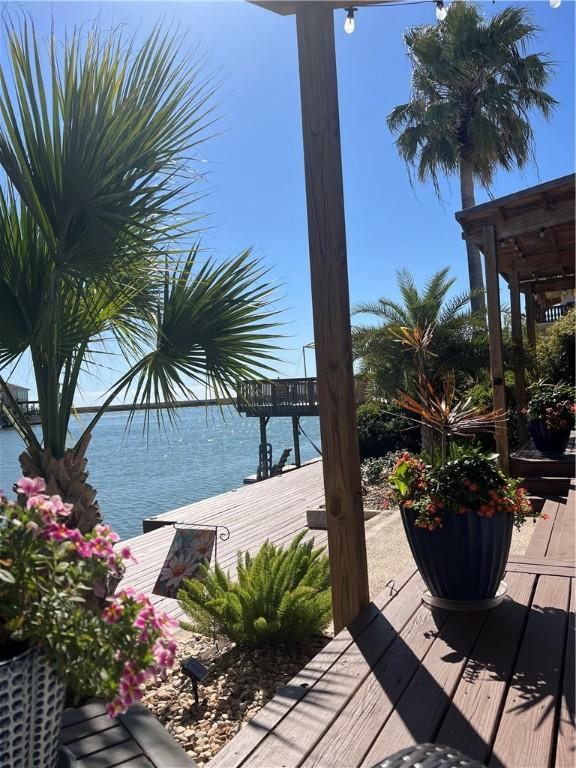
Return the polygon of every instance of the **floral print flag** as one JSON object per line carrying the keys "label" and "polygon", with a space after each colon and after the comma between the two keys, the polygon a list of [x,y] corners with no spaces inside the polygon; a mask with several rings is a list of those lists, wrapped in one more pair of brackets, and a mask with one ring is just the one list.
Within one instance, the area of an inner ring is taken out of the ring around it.
{"label": "floral print flag", "polygon": [[198,578],[199,565],[204,564],[209,565],[214,547],[216,533],[216,529],[205,529],[184,528],[176,530],[171,546],[153,590],[154,594],[166,597],[175,598],[183,580],[187,578]]}

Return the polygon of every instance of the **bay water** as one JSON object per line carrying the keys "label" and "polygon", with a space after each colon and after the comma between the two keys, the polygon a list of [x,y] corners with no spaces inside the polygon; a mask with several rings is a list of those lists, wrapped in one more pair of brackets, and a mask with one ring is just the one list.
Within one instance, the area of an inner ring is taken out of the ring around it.
{"label": "bay water", "polygon": [[[229,407],[223,410],[211,406],[179,409],[174,425],[165,420],[164,429],[158,429],[155,412],[150,413],[150,426],[146,435],[143,431],[145,412],[137,412],[128,432],[126,412],[106,413],[96,426],[87,452],[89,481],[96,489],[103,519],[113,527],[123,539],[142,533],[142,519],[239,487],[245,477],[257,471],[259,438],[259,418],[247,418]],[[21,475],[18,459],[24,444],[13,429],[0,430],[0,486],[8,495],[14,483]],[[270,419],[267,429],[268,440],[272,445],[274,462],[278,461],[283,448],[293,447],[291,418],[275,417]],[[300,424],[312,442],[320,449],[319,422],[318,417],[303,417]],[[81,414],[71,420],[69,444],[73,444],[93,414]],[[318,453],[306,437],[301,434],[300,441],[302,462],[317,457]],[[40,427],[34,427],[40,436]]]}

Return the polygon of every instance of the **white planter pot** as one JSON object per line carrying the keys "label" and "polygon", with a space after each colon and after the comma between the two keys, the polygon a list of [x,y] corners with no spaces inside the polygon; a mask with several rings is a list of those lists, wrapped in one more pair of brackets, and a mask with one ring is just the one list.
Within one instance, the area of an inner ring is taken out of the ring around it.
{"label": "white planter pot", "polygon": [[15,657],[0,663],[0,768],[54,768],[58,758],[59,734],[65,698],[65,685],[60,679],[52,666],[38,650],[30,649]]}

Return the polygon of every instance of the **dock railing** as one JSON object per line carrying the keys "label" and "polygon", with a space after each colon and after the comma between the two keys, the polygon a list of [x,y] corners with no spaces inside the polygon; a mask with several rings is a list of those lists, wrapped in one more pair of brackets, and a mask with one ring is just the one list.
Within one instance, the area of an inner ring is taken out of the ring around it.
{"label": "dock railing", "polygon": [[290,379],[262,380],[239,382],[237,390],[237,407],[239,412],[251,416],[298,415],[318,415],[318,399],[316,378],[294,378]]}

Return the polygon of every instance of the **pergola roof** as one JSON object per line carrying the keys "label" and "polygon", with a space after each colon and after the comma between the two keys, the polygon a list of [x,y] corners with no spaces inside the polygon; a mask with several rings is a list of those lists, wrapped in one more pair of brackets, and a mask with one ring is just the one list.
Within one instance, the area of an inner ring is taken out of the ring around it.
{"label": "pergola roof", "polygon": [[556,289],[567,289],[575,286],[575,174],[571,174],[459,212],[456,217],[463,230],[463,239],[474,241],[482,250],[484,243],[484,227],[494,226],[497,245],[498,272],[508,281],[511,272],[518,272],[521,289],[525,291],[530,283],[532,292]]}

